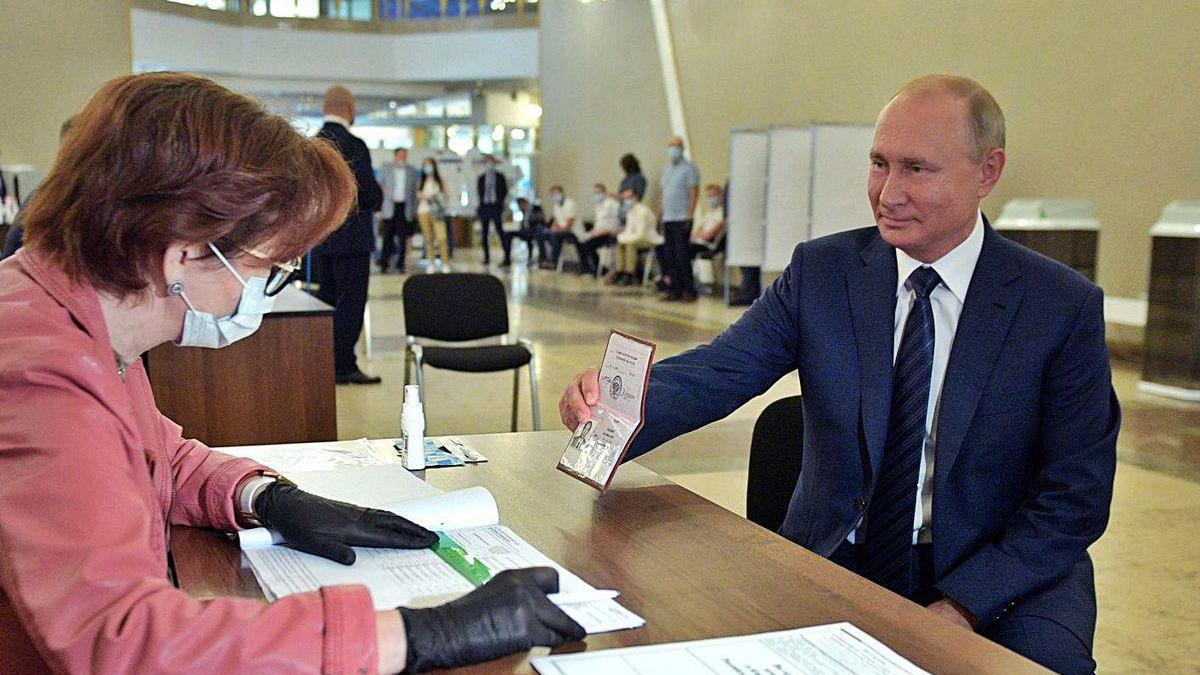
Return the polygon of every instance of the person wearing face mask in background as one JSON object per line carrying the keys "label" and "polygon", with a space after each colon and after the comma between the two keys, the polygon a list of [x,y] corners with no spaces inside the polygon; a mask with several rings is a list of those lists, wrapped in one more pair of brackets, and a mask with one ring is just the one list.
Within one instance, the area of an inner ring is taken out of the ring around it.
{"label": "person wearing face mask in background", "polygon": [[140,354],[162,343],[221,348],[254,332],[277,292],[294,276],[296,258],[341,225],[355,200],[355,177],[331,142],[304,138],[283,118],[205,78],[169,73],[121,77],[105,85],[86,106],[26,214],[26,245],[0,266],[0,543],[0,671],[21,673],[232,672],[376,673],[463,665],[542,645],[556,645],[582,637],[584,631],[544,596],[558,588],[553,568],[505,571],[477,590],[440,608],[377,611],[366,587],[352,584],[292,595],[270,604],[242,597],[195,599],[175,588],[167,576],[171,525],[200,526],[230,531],[261,524],[276,530],[291,547],[349,565],[355,545],[423,549],[437,540],[435,534],[396,515],[312,496],[254,461],[228,456],[182,436],[180,428],[157,410]]}
{"label": "person wearing face mask in background", "polygon": [[577,208],[574,200],[566,196],[561,185],[553,185],[550,191],[552,205],[552,218],[544,238],[550,245],[550,253],[549,260],[541,263],[541,267],[552,270],[557,265],[564,243],[568,241],[578,242],[577,225]]}
{"label": "person wearing face mask in background", "polygon": [[[547,261],[546,232],[547,228],[543,210],[540,204],[523,197],[518,197],[516,201],[521,215],[520,229],[510,234],[507,243],[506,254],[511,259],[510,251],[513,239],[519,239],[525,242],[528,247],[527,267],[533,268],[539,261]],[[535,261],[535,253],[538,255]]]}
{"label": "person wearing face mask in background", "polygon": [[705,187],[705,201],[697,207],[694,218],[694,223],[689,244],[689,262],[699,256],[710,258],[723,247],[726,222],[722,187],[714,184],[710,184]]}
{"label": "person wearing face mask in background", "polygon": [[616,234],[621,230],[620,215],[620,200],[607,193],[606,186],[602,183],[594,184],[592,199],[594,206],[594,225],[577,244],[583,272],[587,274],[595,274],[599,266],[599,249],[614,244]]}
{"label": "person wearing face mask in background", "polygon": [[424,161],[422,168],[421,188],[418,194],[419,204],[417,211],[418,220],[423,236],[426,259],[428,264],[427,271],[435,271],[435,253],[442,268],[448,269],[450,254],[447,241],[447,230],[445,218],[445,210],[446,198],[444,184],[438,170],[436,160],[431,157]]}
{"label": "person wearing face mask in background", "polygon": [[507,181],[504,175],[498,171],[496,158],[491,155],[484,155],[484,173],[478,178],[477,191],[480,201],[477,215],[481,223],[484,265],[490,265],[489,226],[494,228],[500,240],[504,257],[500,267],[511,266],[509,237],[503,230],[503,219],[508,193]]}
{"label": "person wearing face mask in background", "polygon": [[699,181],[699,173],[694,163],[684,157],[684,146],[682,138],[675,136],[668,141],[667,152],[668,161],[662,170],[659,214],[663,225],[664,243],[662,261],[663,275],[670,279],[663,300],[690,302],[695,301],[697,296],[690,262],[689,243],[692,227],[692,215],[696,210]]}
{"label": "person wearing face mask in background", "polygon": [[650,249],[662,243],[662,237],[656,232],[654,212],[638,200],[636,192],[630,187],[621,194],[623,205],[626,210],[626,222],[623,230],[616,236],[617,244],[617,253],[616,274],[609,282],[624,285],[634,285],[638,284],[637,267],[640,251]]}
{"label": "person wearing face mask in background", "polygon": [[383,243],[379,261],[380,273],[387,273],[393,257],[397,257],[397,272],[406,274],[406,257],[408,241],[418,204],[419,172],[408,163],[408,149],[400,147],[395,149],[392,162],[382,167],[381,186],[384,198],[381,210],[381,236]]}

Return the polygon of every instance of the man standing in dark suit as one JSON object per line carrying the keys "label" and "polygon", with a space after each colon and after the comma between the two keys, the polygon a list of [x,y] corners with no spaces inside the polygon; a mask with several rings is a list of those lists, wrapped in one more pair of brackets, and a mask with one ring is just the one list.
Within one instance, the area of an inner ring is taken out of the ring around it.
{"label": "man standing in dark suit", "polygon": [[402,147],[395,149],[393,163],[383,167],[380,178],[383,195],[383,201],[380,214],[382,219],[381,232],[383,245],[379,261],[380,273],[386,273],[390,267],[393,256],[398,253],[397,270],[403,275],[406,271],[406,259],[408,236],[417,211],[420,174],[415,168],[408,164],[408,150]]}
{"label": "man standing in dark suit", "polygon": [[493,225],[501,241],[504,257],[501,267],[510,267],[510,246],[507,240],[507,235],[503,230],[503,216],[508,193],[508,188],[505,176],[498,171],[496,157],[487,154],[484,158],[484,172],[477,180],[477,192],[479,199],[478,217],[482,226],[482,245],[485,265],[490,265],[489,224]]}
{"label": "man standing in dark suit", "polygon": [[321,285],[315,296],[334,306],[334,336],[335,376],[337,384],[379,384],[382,378],[369,376],[358,369],[354,348],[361,332],[367,299],[371,253],[374,247],[373,214],[381,208],[382,193],[373,173],[369,151],[365,143],[348,131],[355,117],[355,103],[353,97],[345,87],[335,85],[327,90],[324,101],[324,124],[317,135],[334,143],[351,168],[357,182],[357,203],[343,224],[313,250],[314,273]]}
{"label": "man standing in dark suit", "polygon": [[[929,609],[933,615],[955,622],[1061,673],[1091,672],[1096,606],[1092,564],[1086,550],[1106,528],[1115,468],[1115,447],[1120,421],[1104,339],[1102,290],[1073,271],[995,234],[978,209],[1000,178],[1005,164],[1003,113],[990,94],[972,79],[943,75],[920,78],[903,87],[878,116],[867,189],[877,225],[799,244],[788,269],[744,315],[712,342],[654,365],[643,428],[628,455],[632,458],[682,434],[725,416],[793,370],[798,371],[803,397],[803,468],[779,534]],[[599,397],[596,370],[579,374],[559,403],[564,424],[573,429]]]}

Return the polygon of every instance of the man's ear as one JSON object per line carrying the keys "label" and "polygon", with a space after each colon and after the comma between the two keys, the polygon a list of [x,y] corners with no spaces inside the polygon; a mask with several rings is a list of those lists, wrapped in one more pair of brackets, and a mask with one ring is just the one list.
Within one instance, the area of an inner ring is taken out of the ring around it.
{"label": "man's ear", "polygon": [[1001,177],[1006,161],[1006,154],[1004,149],[996,148],[989,152],[982,165],[982,170],[977,192],[977,196],[982,199],[990,193]]}

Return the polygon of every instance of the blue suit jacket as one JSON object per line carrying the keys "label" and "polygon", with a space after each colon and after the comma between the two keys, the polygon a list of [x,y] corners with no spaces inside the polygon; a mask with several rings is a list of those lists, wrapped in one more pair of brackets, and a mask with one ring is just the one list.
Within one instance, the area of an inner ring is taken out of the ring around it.
{"label": "blue suit jacket", "polygon": [[[1010,611],[1045,616],[1068,627],[1090,646],[1096,613],[1091,563],[1085,550],[1106,528],[1115,468],[1115,446],[1120,420],[1105,348],[1101,290],[1068,268],[1003,238],[986,226],[983,247],[969,287],[947,367],[936,431],[932,524],[934,568],[938,587],[985,624]],[[897,274],[895,251],[872,226],[799,244],[787,270],[736,323],[711,342],[654,365],[647,401],[646,424],[630,451],[630,458],[728,414],[791,371],[798,371],[803,398],[803,469],[780,534],[824,556],[830,555],[862,517],[883,453],[890,409]]]}

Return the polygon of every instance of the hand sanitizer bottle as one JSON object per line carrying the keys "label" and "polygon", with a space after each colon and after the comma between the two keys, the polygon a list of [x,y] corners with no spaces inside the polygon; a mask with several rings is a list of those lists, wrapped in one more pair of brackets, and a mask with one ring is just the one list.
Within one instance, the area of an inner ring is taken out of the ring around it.
{"label": "hand sanitizer bottle", "polygon": [[415,385],[406,385],[402,411],[402,429],[404,437],[405,454],[404,465],[406,469],[414,471],[425,469],[425,451],[424,447],[425,423],[422,406],[420,400],[419,387]]}

